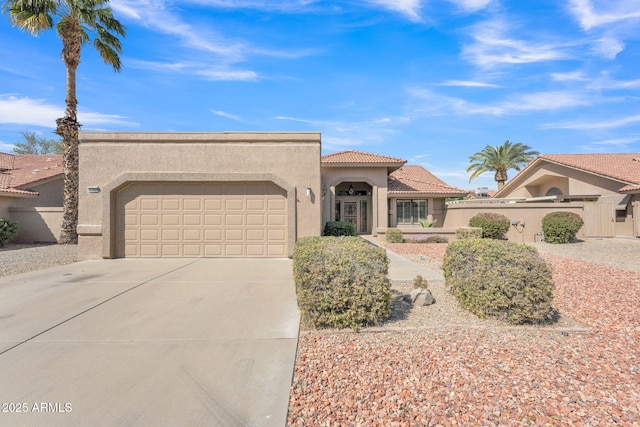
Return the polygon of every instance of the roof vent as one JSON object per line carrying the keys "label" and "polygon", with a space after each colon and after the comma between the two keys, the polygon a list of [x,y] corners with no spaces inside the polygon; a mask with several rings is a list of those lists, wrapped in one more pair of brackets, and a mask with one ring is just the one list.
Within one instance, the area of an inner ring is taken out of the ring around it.
{"label": "roof vent", "polygon": [[35,169],[31,172],[34,174],[39,173],[40,171],[40,169]]}
{"label": "roof vent", "polygon": [[51,157],[50,157],[45,161],[50,162],[55,160]]}

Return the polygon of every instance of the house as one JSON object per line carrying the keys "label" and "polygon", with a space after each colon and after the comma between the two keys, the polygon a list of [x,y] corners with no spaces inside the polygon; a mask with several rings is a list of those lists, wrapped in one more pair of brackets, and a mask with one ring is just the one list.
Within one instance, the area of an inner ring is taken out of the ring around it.
{"label": "house", "polygon": [[467,192],[449,186],[419,166],[408,166],[403,159],[349,150],[320,157],[321,139],[319,133],[234,132],[214,133],[80,133],[79,252],[83,258],[146,257],[284,257],[292,255],[296,240],[302,236],[319,236],[326,222],[337,220],[353,222],[359,234],[377,234],[395,226],[418,230],[420,220],[444,220],[444,202],[446,197],[459,197]]}
{"label": "house", "polygon": [[640,152],[627,154],[544,154],[537,157],[495,194],[494,198],[517,198],[534,199],[540,202],[553,202],[558,203],[581,202],[584,206],[582,215],[585,222],[582,233],[587,237],[640,236],[640,227],[638,206],[640,199]]}
{"label": "house", "polygon": [[20,229],[15,241],[24,243],[43,242],[56,242],[62,221],[63,191],[63,160],[61,155],[14,155],[0,152],[0,217],[16,221]]}

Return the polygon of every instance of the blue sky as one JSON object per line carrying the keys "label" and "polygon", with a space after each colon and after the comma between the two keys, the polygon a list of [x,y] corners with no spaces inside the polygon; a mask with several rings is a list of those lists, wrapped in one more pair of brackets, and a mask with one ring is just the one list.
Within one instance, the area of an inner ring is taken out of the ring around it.
{"label": "blue sky", "polygon": [[[85,130],[134,131],[321,131],[324,154],[350,149],[401,157],[413,164],[421,164],[451,185],[469,189],[481,186],[496,187],[492,174],[485,174],[468,183],[469,156],[489,145],[500,145],[506,140],[524,143],[543,153],[640,152],[640,8],[637,0],[356,0],[334,1],[295,0],[112,0],[115,17],[127,27],[120,74],[103,63],[90,44],[85,46],[78,74],[79,119]],[[0,23],[0,151],[9,152],[27,129],[52,138],[56,118],[64,115],[65,69],[60,57],[61,43],[53,31],[34,37],[11,26],[5,14]]]}

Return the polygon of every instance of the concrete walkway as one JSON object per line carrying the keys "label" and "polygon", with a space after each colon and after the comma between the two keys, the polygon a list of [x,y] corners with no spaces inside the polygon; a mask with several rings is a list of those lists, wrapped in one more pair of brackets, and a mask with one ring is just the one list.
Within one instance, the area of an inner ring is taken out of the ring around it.
{"label": "concrete walkway", "polygon": [[0,278],[0,401],[7,406],[0,414],[0,425],[94,426],[131,425],[148,426],[181,425],[232,426],[285,426],[298,337],[299,319],[292,276],[291,260],[286,259],[120,259],[82,262],[40,271]]}
{"label": "concrete walkway", "polygon": [[[407,281],[412,282],[417,275],[420,275],[429,282],[434,281],[444,281],[444,277],[439,269],[431,269],[410,260],[386,248],[387,255],[389,259],[389,267],[388,276],[391,281]],[[360,236],[377,246],[384,248],[377,239],[371,236],[364,235]]]}

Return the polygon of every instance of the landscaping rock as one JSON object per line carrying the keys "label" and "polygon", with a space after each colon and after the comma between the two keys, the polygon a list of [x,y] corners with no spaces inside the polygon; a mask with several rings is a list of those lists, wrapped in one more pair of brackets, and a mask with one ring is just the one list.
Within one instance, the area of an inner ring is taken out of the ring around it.
{"label": "landscaping rock", "polygon": [[424,306],[434,304],[435,300],[432,294],[428,289],[420,288],[416,288],[407,295],[405,299],[413,304],[417,306]]}

